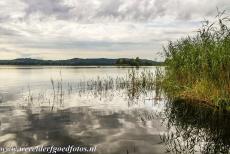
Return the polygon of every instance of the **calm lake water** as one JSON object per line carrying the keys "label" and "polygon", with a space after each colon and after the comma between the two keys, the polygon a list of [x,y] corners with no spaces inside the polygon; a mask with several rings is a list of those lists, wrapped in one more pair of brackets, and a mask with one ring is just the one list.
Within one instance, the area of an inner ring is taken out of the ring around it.
{"label": "calm lake water", "polygon": [[[50,146],[54,145],[59,146],[75,145],[84,146],[96,146],[96,153],[101,154],[148,154],[175,153],[229,153],[230,145],[230,114],[226,112],[219,112],[201,105],[191,105],[192,103],[177,101],[171,101],[162,95],[158,96],[157,90],[141,90],[137,92],[122,85],[123,80],[129,80],[128,72],[133,68],[125,67],[67,67],[45,66],[0,66],[0,147],[10,147]],[[138,69],[134,68],[136,72],[149,71],[154,74],[156,67],[144,67]]]}

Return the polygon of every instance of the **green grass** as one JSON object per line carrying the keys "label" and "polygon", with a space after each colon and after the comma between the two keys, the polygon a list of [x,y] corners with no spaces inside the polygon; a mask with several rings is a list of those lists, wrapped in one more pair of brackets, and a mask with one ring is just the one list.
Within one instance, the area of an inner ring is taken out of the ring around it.
{"label": "green grass", "polygon": [[223,11],[216,16],[216,22],[210,23],[209,21],[205,21],[200,29],[195,36],[189,36],[176,41],[177,42],[169,42],[168,46],[164,48],[166,56],[166,65],[167,65],[163,84],[166,91],[169,95],[174,96],[178,98],[196,100],[203,102],[213,106],[221,107],[225,108],[230,106],[230,27],[229,29],[230,18],[227,17]]}

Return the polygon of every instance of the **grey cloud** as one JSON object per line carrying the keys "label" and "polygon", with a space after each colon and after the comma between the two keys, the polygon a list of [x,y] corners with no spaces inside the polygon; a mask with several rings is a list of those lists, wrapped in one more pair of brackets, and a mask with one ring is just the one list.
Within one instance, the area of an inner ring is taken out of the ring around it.
{"label": "grey cloud", "polygon": [[[35,13],[39,13],[43,19],[44,18],[52,16],[57,19],[66,20],[71,20],[79,22],[102,22],[125,21],[146,22],[151,21],[157,18],[163,18],[167,16],[175,20],[183,20],[196,19],[198,15],[200,18],[216,15],[216,7],[219,7],[221,9],[229,9],[229,0],[213,0],[211,4],[209,0],[201,0],[203,1],[195,0],[135,0],[21,0],[26,6],[24,10],[25,15],[24,16],[25,21],[29,16],[31,16]],[[0,15],[0,21],[5,20],[11,16]]]}
{"label": "grey cloud", "polygon": [[[174,19],[179,20],[185,20],[194,19],[198,16],[203,18],[209,16],[214,16],[216,13],[216,7],[219,7],[221,9],[229,9],[229,0],[213,0],[211,4],[209,0],[204,0],[200,1],[196,0],[189,0],[185,1],[181,0],[77,0],[73,1],[69,0],[19,0],[26,5],[26,7],[20,6],[15,6],[15,8],[21,8],[20,11],[24,10],[24,20],[27,20],[27,18],[35,13],[40,13],[43,18],[52,16],[57,19],[66,20],[75,20],[79,22],[102,22],[105,20],[106,22],[111,21],[135,21],[140,22],[151,21],[157,18],[161,18],[166,16],[170,16]],[[17,15],[18,12],[10,11],[6,14],[1,12],[0,17],[0,23],[12,18],[12,16]],[[13,0],[9,0],[9,6],[2,6],[7,7],[14,5]],[[22,17],[17,17],[20,19]]]}
{"label": "grey cloud", "polygon": [[40,13],[45,16],[53,16],[57,18],[58,19],[66,19],[70,17],[71,17],[71,13],[70,13],[72,8],[64,4],[62,0],[23,0],[27,5],[26,10],[25,8],[26,16],[26,17],[30,16],[32,14],[36,13]]}
{"label": "grey cloud", "polygon": [[0,51],[9,52],[16,52],[7,48],[2,47],[1,46]]}
{"label": "grey cloud", "polygon": [[105,0],[104,2],[103,0],[103,4],[102,2],[99,8],[97,13],[96,11],[96,15],[95,16],[99,17],[103,17],[104,15],[104,17],[108,16],[117,17],[120,15],[119,8],[122,4],[122,1],[120,0],[115,0],[117,1],[111,0]]}
{"label": "grey cloud", "polygon": [[21,47],[33,48],[40,49],[76,49],[80,50],[99,51],[110,51],[131,50],[150,49],[153,47],[153,43],[141,42],[136,43],[130,42],[119,42],[99,41],[63,41],[65,40],[60,41],[56,40],[58,41],[48,41],[44,42],[40,41],[33,42],[33,41],[22,42],[18,42],[18,44],[17,45]]}
{"label": "grey cloud", "polygon": [[8,46],[13,49],[17,49],[23,52],[25,56],[30,54],[32,50],[52,52],[56,50],[75,51],[101,51],[116,51],[112,53],[116,53],[124,51],[140,51],[139,53],[141,56],[143,50],[150,53],[153,50],[161,50],[162,42],[170,40],[175,40],[188,34],[198,27],[199,27],[200,21],[204,18],[214,17],[216,13],[216,7],[230,11],[230,0],[224,0],[199,0],[6,0],[0,3],[0,46]]}
{"label": "grey cloud", "polygon": [[6,21],[10,19],[10,16],[8,15],[0,15],[0,23],[4,23]]}
{"label": "grey cloud", "polygon": [[12,49],[5,47],[0,47],[0,52],[14,53],[19,54],[20,55],[24,53],[22,51],[18,51],[14,49]]}
{"label": "grey cloud", "polygon": [[16,36],[21,36],[19,32],[16,30],[11,29],[9,28],[5,28],[1,26],[0,27],[0,34],[3,38],[3,36],[7,37]]}
{"label": "grey cloud", "polygon": [[165,12],[166,9],[164,5],[169,0],[160,0],[156,1],[150,0],[127,0],[119,1],[110,0],[106,1],[103,1],[98,9],[98,12],[95,13],[95,16],[100,18],[113,17],[113,18],[118,20],[133,21],[145,21],[152,20],[159,16],[163,16]]}

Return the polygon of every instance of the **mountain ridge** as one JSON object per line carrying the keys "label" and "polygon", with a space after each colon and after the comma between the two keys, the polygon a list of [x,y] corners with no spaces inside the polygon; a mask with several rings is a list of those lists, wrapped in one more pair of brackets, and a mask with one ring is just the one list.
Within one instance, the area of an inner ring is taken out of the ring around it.
{"label": "mountain ridge", "polygon": [[136,66],[136,65],[141,66],[147,66],[162,65],[163,62],[159,62],[145,59],[141,59],[137,58],[136,59],[128,58],[104,58],[74,58],[63,60],[47,60],[28,58],[16,58],[18,59],[6,60],[0,60],[0,65],[55,65],[74,66],[80,66],[87,65],[85,66],[99,65],[112,65],[121,66],[125,65]]}

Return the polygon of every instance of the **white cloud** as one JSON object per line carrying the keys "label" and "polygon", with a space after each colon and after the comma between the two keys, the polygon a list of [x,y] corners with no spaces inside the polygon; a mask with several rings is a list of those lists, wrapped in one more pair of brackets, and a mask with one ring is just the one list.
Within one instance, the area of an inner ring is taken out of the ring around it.
{"label": "white cloud", "polygon": [[[25,56],[47,58],[57,59],[61,56],[54,56],[63,54],[62,58],[81,57],[136,57],[136,56],[153,59],[157,57],[156,53],[162,50],[162,45],[169,40],[175,40],[182,36],[194,33],[203,18],[212,18],[216,13],[216,7],[223,9],[229,10],[230,0],[213,0],[211,4],[209,0],[144,0],[4,0],[0,2],[0,41],[1,45],[0,52],[3,58],[21,57]],[[5,53],[11,51],[8,57]],[[2,49],[10,49],[9,51]]]}

